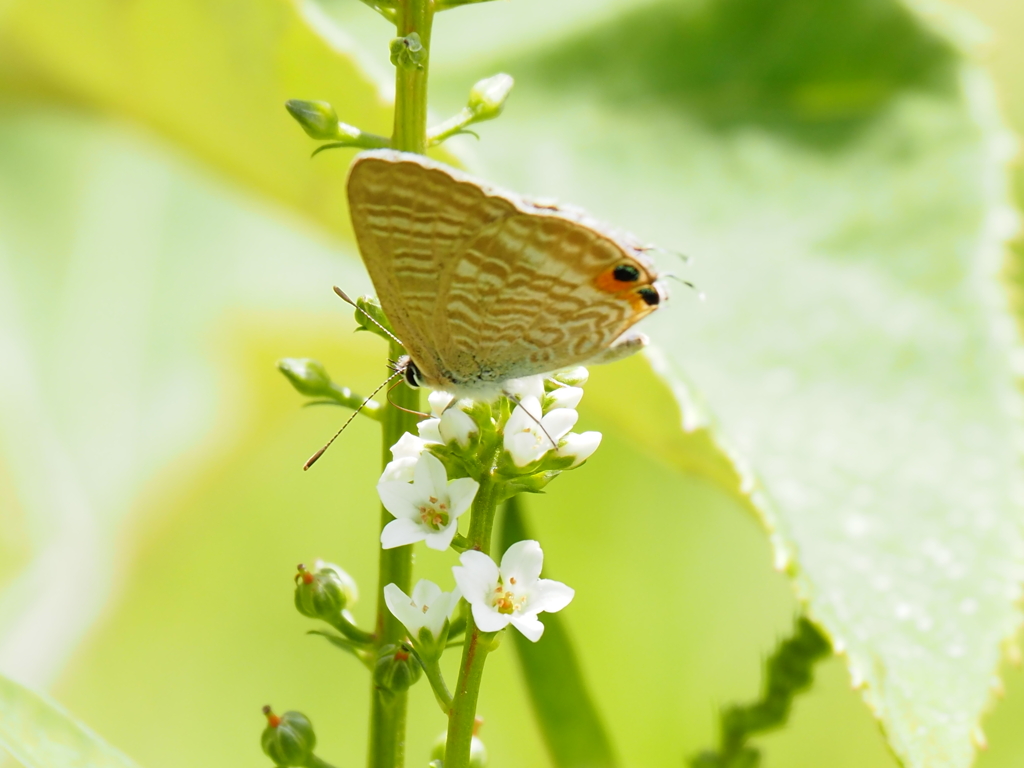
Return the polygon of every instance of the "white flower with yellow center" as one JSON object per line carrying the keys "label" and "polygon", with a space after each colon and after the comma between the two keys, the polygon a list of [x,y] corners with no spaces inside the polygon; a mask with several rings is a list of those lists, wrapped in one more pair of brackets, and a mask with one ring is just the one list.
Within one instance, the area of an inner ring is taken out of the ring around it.
{"label": "white flower with yellow center", "polygon": [[573,599],[574,590],[560,582],[539,578],[543,562],[543,553],[537,540],[519,541],[509,547],[502,558],[500,567],[488,556],[476,550],[465,551],[460,557],[461,566],[453,566],[453,573],[459,589],[470,604],[474,620],[478,628],[485,632],[493,632],[503,629],[510,623],[532,642],[537,642],[545,628],[536,615],[541,612],[554,612],[562,609]]}
{"label": "white flower with yellow center", "polygon": [[423,451],[415,464],[413,483],[390,480],[380,481],[376,487],[382,504],[396,519],[386,525],[381,533],[381,544],[385,550],[421,541],[431,548],[442,551],[448,548],[457,531],[458,517],[469,509],[480,485],[472,478],[460,478],[448,481],[444,465],[429,452]]}

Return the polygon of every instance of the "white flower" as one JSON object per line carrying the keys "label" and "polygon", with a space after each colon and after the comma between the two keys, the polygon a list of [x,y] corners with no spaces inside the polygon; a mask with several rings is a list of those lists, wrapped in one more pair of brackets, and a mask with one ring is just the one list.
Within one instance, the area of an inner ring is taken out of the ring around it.
{"label": "white flower", "polygon": [[386,585],[383,590],[386,604],[391,613],[405,626],[411,638],[416,639],[422,627],[426,627],[435,639],[439,638],[445,622],[450,619],[461,597],[458,587],[449,593],[444,593],[439,586],[428,580],[420,580],[413,589],[411,597],[393,583]]}
{"label": "white flower", "polygon": [[429,452],[424,451],[416,463],[413,482],[383,481],[378,483],[377,490],[383,505],[396,518],[381,531],[381,544],[385,550],[425,540],[427,547],[443,551],[448,548],[457,531],[457,518],[468,510],[480,485],[472,478],[461,478],[449,481],[443,464]]}
{"label": "white flower", "polygon": [[548,451],[557,447],[558,441],[570,431],[578,419],[578,415],[575,410],[567,408],[557,408],[542,415],[541,405],[536,397],[527,397],[522,400],[512,413],[504,429],[504,448],[511,456],[516,467],[524,467],[539,459]]}
{"label": "white flower", "polygon": [[528,540],[518,542],[509,547],[502,558],[500,569],[489,556],[474,550],[465,551],[460,557],[461,566],[454,566],[453,571],[456,582],[463,595],[470,604],[474,620],[478,628],[485,632],[494,632],[504,628],[510,623],[531,641],[536,642],[545,629],[536,616],[540,611],[554,612],[562,609],[573,599],[574,590],[560,582],[539,578],[543,561],[543,553],[537,541]]}
{"label": "white flower", "polygon": [[560,408],[564,408],[575,409],[579,404],[583,396],[583,392],[582,388],[576,387],[560,387],[555,389],[546,395],[543,400],[544,410],[548,411]]}
{"label": "white flower", "polygon": [[522,401],[529,397],[533,397],[539,400],[544,396],[544,379],[543,374],[515,379],[510,379],[505,382],[503,386],[503,391],[506,395],[510,395],[516,400]]}
{"label": "white flower", "polygon": [[390,448],[394,459],[387,464],[378,482],[412,482],[414,478],[414,470],[419,458],[428,442],[409,433],[404,433],[397,443]]}
{"label": "white flower", "polygon": [[427,441],[446,444],[455,441],[462,447],[468,446],[470,437],[478,431],[478,427],[471,417],[461,407],[461,403],[452,404],[453,395],[442,391],[432,391],[428,397],[428,402],[434,417],[420,422],[418,428],[420,436]]}
{"label": "white flower", "polygon": [[594,431],[589,431],[580,434],[574,433],[569,433],[561,440],[556,454],[560,457],[570,456],[575,458],[570,468],[578,466],[596,451],[602,441],[602,433]]}

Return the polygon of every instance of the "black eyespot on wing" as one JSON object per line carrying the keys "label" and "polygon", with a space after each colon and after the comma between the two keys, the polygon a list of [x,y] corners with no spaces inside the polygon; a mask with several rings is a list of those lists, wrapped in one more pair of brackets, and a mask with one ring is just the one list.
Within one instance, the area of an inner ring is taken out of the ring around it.
{"label": "black eyespot on wing", "polygon": [[647,305],[656,306],[660,303],[660,295],[656,288],[645,286],[636,291]]}
{"label": "black eyespot on wing", "polygon": [[613,273],[615,280],[622,282],[636,282],[640,277],[640,270],[635,266],[631,264],[620,264],[614,268]]}

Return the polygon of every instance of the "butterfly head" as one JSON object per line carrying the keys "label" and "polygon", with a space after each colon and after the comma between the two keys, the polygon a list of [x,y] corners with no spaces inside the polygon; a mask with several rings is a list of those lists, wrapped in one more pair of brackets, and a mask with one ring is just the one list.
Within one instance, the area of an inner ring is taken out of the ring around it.
{"label": "butterfly head", "polygon": [[421,388],[427,386],[422,373],[417,365],[409,355],[402,355],[394,364],[393,369],[396,373],[400,373],[408,386],[414,389]]}

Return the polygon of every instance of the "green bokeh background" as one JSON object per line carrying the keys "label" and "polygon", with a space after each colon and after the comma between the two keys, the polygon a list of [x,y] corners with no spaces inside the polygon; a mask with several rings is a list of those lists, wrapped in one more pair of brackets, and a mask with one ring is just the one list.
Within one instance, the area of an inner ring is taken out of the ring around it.
{"label": "green bokeh background", "polygon": [[[30,342],[46,363],[39,386],[65,409],[54,417],[78,434],[128,408],[166,410],[182,430],[140,420],[126,444],[113,440],[95,447],[98,466],[134,445],[146,458],[131,465],[134,492],[120,496],[103,524],[110,597],[53,682],[53,694],[71,710],[146,767],[265,765],[258,744],[261,705],[303,710],[316,726],[323,756],[341,768],[364,762],[368,682],[363,668],[319,639],[302,634],[311,626],[290,605],[294,564],[320,557],[343,564],[369,593],[375,574],[377,438],[373,424],[359,420],[312,472],[301,473],[302,460],[331,433],[341,411],[298,408],[299,399],[273,368],[281,356],[317,357],[339,381],[364,392],[380,381],[386,349],[374,336],[351,334],[349,317],[325,289],[331,282],[366,289],[353,253],[284,213],[242,195],[172,148],[131,125],[74,110],[9,99],[0,104],[0,197],[8,248],[16,246],[29,315],[38,316]],[[757,695],[761,660],[790,625],[797,606],[784,577],[774,571],[768,542],[750,512],[712,484],[680,473],[613,423],[588,412],[584,399],[580,427],[605,432],[604,446],[587,466],[556,481],[545,496],[527,499],[530,520],[546,550],[548,574],[576,587],[577,598],[565,613],[601,711],[626,766],[680,766],[687,755],[714,743],[716,707]],[[798,700],[789,728],[761,740],[767,768],[885,768],[896,764],[839,658],[823,663],[814,690]],[[491,657],[480,707],[493,768],[547,765],[509,647]],[[996,0],[964,0],[962,5],[995,28],[990,62],[1009,121],[1024,127],[1024,7]],[[113,331],[100,356],[80,354],[58,331],[74,324],[74,295],[94,283],[111,292],[146,290],[152,309],[134,318],[113,315],[81,332]],[[1017,768],[1024,760],[1024,672],[1008,667],[1005,700],[984,724],[991,748],[977,762],[984,768]],[[0,460],[0,589],[28,562],[37,533],[10,476],[18,462]],[[705,103],[709,121],[779,120],[772,78],[757,94],[718,94],[713,85],[681,84],[671,97]],[[408,765],[422,765],[444,723],[428,690],[420,684],[411,696]],[[665,84],[644,77],[656,63],[641,61],[608,88],[627,110],[665,95]],[[345,20],[358,47],[379,45],[387,33],[369,11],[353,1],[352,7],[327,9]],[[138,375],[139,402],[97,401],[105,381]],[[621,405],[664,396],[638,360],[621,364],[652,389],[620,391]],[[879,65],[913,82],[924,51],[901,51]],[[460,107],[461,92],[446,86],[444,48],[438,48],[438,114]],[[416,574],[442,581],[455,558],[421,554]],[[809,124],[801,138],[829,151],[858,121],[826,133]],[[594,369],[592,388],[614,392],[621,379],[611,370]],[[193,378],[167,382],[160,374],[172,361],[188,361]],[[122,341],[140,323],[149,335],[127,362]],[[556,60],[548,71],[562,74],[600,63]],[[558,120],[558,77],[550,75],[551,120]],[[363,600],[354,613],[367,624],[373,607]],[[465,11],[468,25],[488,11],[485,5]],[[51,294],[49,275],[64,275]],[[885,99],[872,92],[851,99]],[[125,267],[142,263],[145,276]]]}

